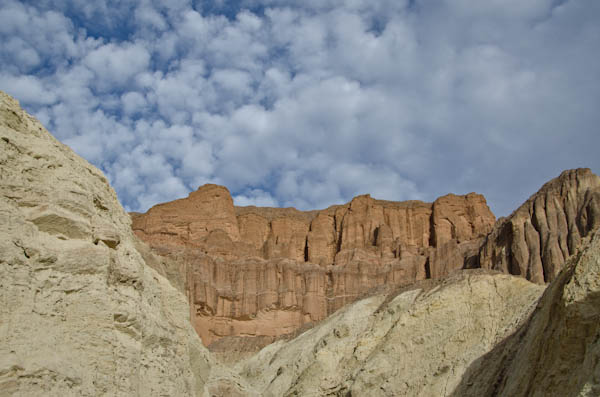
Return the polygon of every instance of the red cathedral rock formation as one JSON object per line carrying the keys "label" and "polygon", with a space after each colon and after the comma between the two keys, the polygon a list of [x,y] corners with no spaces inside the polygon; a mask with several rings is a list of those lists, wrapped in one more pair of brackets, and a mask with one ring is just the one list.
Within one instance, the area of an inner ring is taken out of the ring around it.
{"label": "red cathedral rock formation", "polygon": [[292,332],[305,324],[319,321],[374,287],[405,285],[421,279],[442,277],[453,270],[476,264],[480,247],[484,237],[492,230],[495,220],[483,196],[473,193],[463,196],[447,195],[430,204],[418,201],[395,202],[372,199],[369,195],[357,196],[349,204],[333,206],[321,211],[300,211],[290,208],[235,207],[227,188],[215,185],[204,185],[186,198],[154,206],[145,214],[132,214],[134,232],[156,252],[172,259],[191,303],[194,326],[206,344],[227,336],[260,336],[275,337]]}
{"label": "red cathedral rock formation", "polygon": [[600,178],[587,169],[564,171],[559,177],[547,183],[511,215],[496,222],[483,196],[473,193],[462,196],[450,194],[429,203],[417,201],[395,202],[374,199],[367,195],[357,196],[349,203],[317,211],[301,211],[291,208],[234,207],[229,191],[221,186],[205,185],[185,198],[153,207],[145,214],[132,214],[134,232],[156,252],[169,259],[171,279],[175,278],[188,295],[194,326],[206,344],[231,336],[257,336],[272,338],[293,332],[305,325],[319,321],[374,288],[407,285],[419,280],[440,278],[458,269],[482,267],[521,276],[540,284],[552,281],[589,233],[600,226]]}

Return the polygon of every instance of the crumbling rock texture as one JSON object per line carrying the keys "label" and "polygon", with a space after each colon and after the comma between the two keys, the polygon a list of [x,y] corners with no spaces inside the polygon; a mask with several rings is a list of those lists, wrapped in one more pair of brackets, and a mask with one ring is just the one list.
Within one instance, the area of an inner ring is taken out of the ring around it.
{"label": "crumbling rock texture", "polygon": [[495,219],[482,196],[474,193],[463,196],[447,195],[430,204],[418,201],[396,202],[377,200],[365,195],[354,198],[350,203],[331,207],[325,210],[304,212],[291,208],[234,207],[229,191],[225,187],[205,184],[186,198],[154,206],[145,214],[132,214],[134,232],[156,252],[176,262],[194,312],[192,322],[206,344],[228,336],[266,336],[275,337],[292,332],[304,324],[318,322],[371,289],[383,285],[402,285],[427,278],[439,278],[476,260],[481,241],[492,229]]}
{"label": "crumbling rock texture", "polygon": [[472,363],[452,395],[457,396],[562,396],[567,397],[600,395],[600,230],[589,232],[592,241],[571,257],[566,266],[548,287],[533,314],[524,325],[490,351]]}
{"label": "crumbling rock texture", "polygon": [[375,295],[348,305],[314,327],[289,342],[276,342],[266,347],[252,357],[237,364],[234,368],[261,396],[447,396],[460,384],[463,376],[473,362],[489,351],[527,320],[544,288],[519,277],[476,270],[457,273],[439,282],[423,286],[419,283],[393,296]]}
{"label": "crumbling rock texture", "polygon": [[163,277],[146,265],[135,247],[128,214],[124,211],[103,174],[56,140],[34,119],[23,111],[14,99],[0,91],[0,396],[118,396],[201,395],[209,392],[207,382],[211,367],[209,354],[189,323],[189,310],[185,297]]}
{"label": "crumbling rock texture", "polygon": [[516,275],[520,275],[536,283],[546,283],[554,280],[568,258],[576,252],[582,239],[600,226],[600,178],[587,169],[566,170],[557,178],[547,183],[507,218],[499,220],[480,251],[479,265],[484,268],[494,269]]}

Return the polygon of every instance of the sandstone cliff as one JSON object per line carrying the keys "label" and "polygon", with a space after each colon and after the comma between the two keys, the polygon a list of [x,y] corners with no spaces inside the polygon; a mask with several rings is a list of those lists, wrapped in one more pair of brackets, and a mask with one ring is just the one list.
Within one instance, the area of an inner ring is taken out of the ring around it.
{"label": "sandstone cliff", "polygon": [[458,269],[483,267],[521,276],[540,284],[552,281],[570,255],[576,251],[582,238],[600,225],[600,179],[587,168],[565,172],[545,185],[509,217],[496,222],[482,196],[472,193],[465,196],[447,195],[430,204],[418,201],[396,202],[377,200],[367,195],[355,197],[349,204],[333,206],[325,210],[304,212],[289,208],[234,207],[229,191],[223,186],[205,185],[185,198],[153,207],[145,214],[133,214],[133,230],[157,252],[175,262],[170,273],[176,274],[192,305],[194,326],[207,345],[226,336],[265,336],[273,338],[295,331],[304,325],[320,321],[373,288],[402,285],[429,278],[438,279]]}
{"label": "sandstone cliff", "polygon": [[351,261],[356,250],[364,250],[368,255],[381,259],[397,259],[425,252],[430,248],[440,248],[450,242],[461,243],[486,236],[493,226],[495,219],[482,196],[474,193],[465,196],[447,195],[430,204],[418,201],[396,202],[376,200],[367,195],[357,196],[349,204],[333,206],[323,211],[301,211],[291,208],[234,207],[229,191],[224,187],[216,185],[204,185],[186,198],[154,206],[146,214],[132,213],[134,232],[155,249],[168,251],[182,247],[200,248],[210,255],[226,258],[240,258],[255,257],[265,259],[280,259],[284,258],[321,265],[345,265]]}
{"label": "sandstone cliff", "polygon": [[210,375],[211,358],[189,323],[189,311],[185,297],[155,271],[144,264],[141,256],[134,247],[129,217],[119,204],[115,194],[102,173],[57,141],[34,119],[23,111],[15,100],[0,91],[0,396],[116,396],[201,395],[208,392],[206,381]]}
{"label": "sandstone cliff", "polygon": [[371,289],[384,285],[391,286],[402,285],[427,278],[439,278],[476,260],[481,241],[491,230],[495,219],[482,196],[472,193],[465,196],[447,195],[430,204],[418,201],[396,202],[376,200],[367,195],[355,197],[350,203],[331,207],[325,210],[304,212],[289,208],[234,207],[229,191],[225,187],[205,184],[186,198],[154,206],[145,214],[132,214],[134,232],[171,263],[171,272],[185,289],[194,310],[193,324],[205,343],[210,343],[226,336],[267,336],[273,338],[295,331],[304,324],[318,322]]}
{"label": "sandstone cliff", "polygon": [[600,226],[600,178],[587,169],[577,169],[563,172],[559,177],[547,183],[507,218],[499,220],[480,251],[480,266],[522,276],[537,283],[550,282],[554,279],[568,258],[576,252],[582,239]]}

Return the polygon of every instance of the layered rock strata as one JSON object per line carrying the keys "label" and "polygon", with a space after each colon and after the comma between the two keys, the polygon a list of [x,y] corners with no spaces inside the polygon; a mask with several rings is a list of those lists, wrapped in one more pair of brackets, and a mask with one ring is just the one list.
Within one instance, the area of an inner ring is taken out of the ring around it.
{"label": "layered rock strata", "polygon": [[0,396],[150,396],[167,395],[190,396],[210,394],[206,383],[212,366],[209,354],[190,325],[188,306],[185,297],[163,277],[146,265],[135,247],[128,214],[122,208],[103,174],[56,140],[34,119],[23,111],[15,100],[0,91]]}
{"label": "layered rock strata", "polygon": [[304,212],[289,208],[235,207],[227,188],[215,185],[205,185],[185,198],[153,207],[145,214],[132,214],[134,232],[158,253],[175,259],[193,309],[193,324],[206,344],[225,336],[266,336],[275,337],[292,332],[304,324],[320,321],[372,288],[384,285],[401,285],[424,279],[441,277],[477,259],[481,239],[491,231],[495,219],[482,196],[474,193],[463,196],[447,195],[430,204],[418,201],[394,202],[373,199],[368,195],[358,196],[346,205],[333,206],[325,210]]}
{"label": "layered rock strata", "polygon": [[563,172],[559,177],[547,183],[507,218],[499,220],[481,248],[479,260],[479,266],[525,277],[535,283],[546,283],[554,280],[568,258],[576,252],[582,239],[600,226],[600,178],[587,169],[577,169]]}

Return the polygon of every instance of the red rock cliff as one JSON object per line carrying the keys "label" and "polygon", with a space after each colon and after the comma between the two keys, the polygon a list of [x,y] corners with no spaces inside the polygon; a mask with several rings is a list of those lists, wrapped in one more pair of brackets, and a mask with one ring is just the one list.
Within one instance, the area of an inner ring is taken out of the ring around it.
{"label": "red rock cliff", "polygon": [[482,196],[472,193],[465,196],[447,195],[436,200],[433,204],[418,201],[394,202],[373,199],[368,195],[355,197],[350,203],[318,211],[303,212],[290,208],[235,207],[227,188],[207,184],[185,198],[153,207],[145,214],[133,214],[133,230],[157,252],[175,258],[180,272],[184,274],[185,285],[193,310],[194,325],[206,345],[224,336],[277,336],[294,331],[304,324],[320,320],[372,288],[384,285],[399,285],[430,277],[438,277],[477,261],[481,241],[492,229],[495,219]]}

